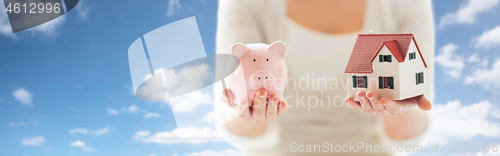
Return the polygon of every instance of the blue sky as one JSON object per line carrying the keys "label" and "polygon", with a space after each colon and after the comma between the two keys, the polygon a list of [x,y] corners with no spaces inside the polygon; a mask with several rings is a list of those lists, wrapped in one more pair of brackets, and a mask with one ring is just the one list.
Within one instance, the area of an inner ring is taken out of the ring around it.
{"label": "blue sky", "polygon": [[[0,13],[0,136],[0,155],[164,155],[210,154],[233,154],[239,152],[225,141],[195,143],[185,142],[164,143],[148,142],[134,137],[140,132],[173,132],[176,128],[171,107],[159,102],[147,102],[139,99],[133,95],[127,54],[130,44],[139,37],[157,28],[172,22],[192,16],[196,16],[206,53],[214,53],[217,7],[217,0],[203,0],[181,1],[176,0],[152,1],[124,1],[112,0],[106,1],[82,0],[75,9],[63,16],[44,25],[25,31],[13,34],[7,30],[9,26],[4,12]],[[500,142],[500,104],[498,97],[500,93],[500,19],[500,0],[461,0],[457,1],[433,0],[436,32],[435,106],[431,112],[435,112],[434,130],[431,134],[436,141],[483,142]]]}

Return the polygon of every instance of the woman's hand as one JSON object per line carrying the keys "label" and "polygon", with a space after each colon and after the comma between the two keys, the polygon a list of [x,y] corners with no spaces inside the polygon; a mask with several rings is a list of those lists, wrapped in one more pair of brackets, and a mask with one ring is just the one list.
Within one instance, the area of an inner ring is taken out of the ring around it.
{"label": "woman's hand", "polygon": [[[288,107],[285,101],[281,100],[274,94],[269,96],[269,99],[267,99],[267,91],[264,89],[260,89],[257,93],[254,100],[253,107],[250,107],[248,100],[244,100],[236,104],[233,102],[235,98],[234,94],[228,89],[223,90],[222,102],[223,101],[230,106],[234,108],[239,115],[238,117],[245,120],[253,121],[257,123],[264,123],[277,118],[282,115],[286,113],[288,109]],[[266,105],[266,100],[269,100],[268,104]]]}
{"label": "woman's hand", "polygon": [[400,100],[395,101],[395,100],[385,97],[381,97],[374,92],[369,90],[366,94],[363,90],[357,93],[359,101],[355,101],[352,97],[347,98],[346,102],[349,107],[356,110],[363,110],[368,113],[374,115],[385,117],[392,117],[397,116],[404,113],[409,110],[418,106],[422,110],[426,111],[431,109],[432,106],[429,100],[422,95],[414,97],[408,99]]}

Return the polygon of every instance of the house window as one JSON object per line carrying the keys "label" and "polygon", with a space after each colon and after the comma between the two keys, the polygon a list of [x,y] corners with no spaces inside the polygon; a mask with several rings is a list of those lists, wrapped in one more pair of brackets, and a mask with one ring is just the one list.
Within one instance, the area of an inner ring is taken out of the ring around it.
{"label": "house window", "polygon": [[413,53],[409,53],[409,60],[416,59],[416,52],[411,52]]}
{"label": "house window", "polygon": [[424,77],[423,72],[419,72],[421,73],[416,73],[416,85],[424,83]]}
{"label": "house window", "polygon": [[392,77],[384,77],[380,76],[379,79],[379,89],[394,89],[394,78]]}
{"label": "house window", "polygon": [[352,77],[353,79],[353,88],[367,88],[367,76],[354,76]]}
{"label": "house window", "polygon": [[379,62],[392,62],[392,55],[379,55]]}

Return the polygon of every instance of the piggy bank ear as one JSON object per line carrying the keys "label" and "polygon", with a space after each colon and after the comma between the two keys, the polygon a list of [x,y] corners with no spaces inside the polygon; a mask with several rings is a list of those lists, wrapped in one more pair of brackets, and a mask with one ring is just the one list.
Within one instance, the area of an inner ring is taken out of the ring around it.
{"label": "piggy bank ear", "polygon": [[284,42],[280,41],[277,41],[272,44],[271,45],[269,48],[269,50],[277,52],[283,59],[286,53],[286,44]]}
{"label": "piggy bank ear", "polygon": [[231,49],[231,53],[239,58],[245,53],[251,50],[248,47],[241,43],[237,43],[233,45]]}

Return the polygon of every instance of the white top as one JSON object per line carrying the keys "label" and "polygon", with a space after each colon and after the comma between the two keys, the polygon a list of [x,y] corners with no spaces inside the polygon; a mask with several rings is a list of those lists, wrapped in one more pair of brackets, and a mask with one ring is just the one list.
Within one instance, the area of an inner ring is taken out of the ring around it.
{"label": "white top", "polygon": [[[286,59],[292,61],[298,61],[296,62],[288,62],[289,74],[291,78],[308,78],[308,81],[297,81],[303,88],[307,86],[309,90],[321,90],[330,89],[328,85],[323,82],[326,80],[321,80],[319,86],[316,82],[321,78],[341,78],[345,81],[346,75],[344,72],[345,66],[346,66],[358,35],[360,31],[344,34],[329,34],[310,29],[301,25],[290,18],[286,17],[285,20],[285,30],[284,41],[287,45],[287,50]],[[346,90],[342,89],[344,91],[340,94],[343,96],[347,95]],[[307,64],[307,67],[317,67],[305,69],[303,64]],[[309,81],[309,85],[305,83]],[[314,84],[312,80],[316,81]]]}
{"label": "white top", "polygon": [[[402,140],[390,140],[383,131],[380,118],[361,111],[356,111],[347,107],[343,100],[347,94],[341,81],[347,79],[344,70],[357,37],[357,33],[363,33],[372,30],[376,33],[413,33],[428,65],[426,83],[428,90],[426,96],[432,100],[432,93],[434,58],[434,40],[431,8],[429,2],[421,0],[417,1],[369,0],[366,5],[362,31],[339,35],[320,32],[306,28],[286,16],[287,0],[220,0],[217,39],[217,53],[230,53],[230,47],[235,43],[271,43],[278,40],[284,41],[289,46],[285,58],[287,62],[289,71],[289,78],[297,80],[297,87],[292,83],[284,93],[284,97],[291,96],[287,100],[290,107],[288,113],[271,122],[265,134],[259,137],[247,137],[234,134],[224,126],[224,116],[233,109],[220,101],[222,85],[217,85],[214,93],[216,102],[217,125],[221,125],[219,129],[226,137],[228,141],[242,150],[245,155],[330,155],[334,154],[347,155],[357,155],[361,153],[326,153],[322,152],[310,153],[291,152],[291,143],[295,142],[299,145],[321,145],[324,141],[338,145],[347,145],[358,142],[367,142],[371,145],[384,144],[418,144],[424,137],[430,127],[429,125],[421,135],[414,138]],[[330,79],[326,85],[316,82],[321,78],[338,79],[338,89],[327,88],[336,82]],[[307,105],[308,97],[320,97],[319,104],[314,107],[315,99],[311,100],[311,105]],[[392,153],[371,153],[375,155],[389,155]],[[306,86],[305,81],[298,81],[301,79],[308,79],[310,84]],[[302,103],[300,97],[304,97]]]}

